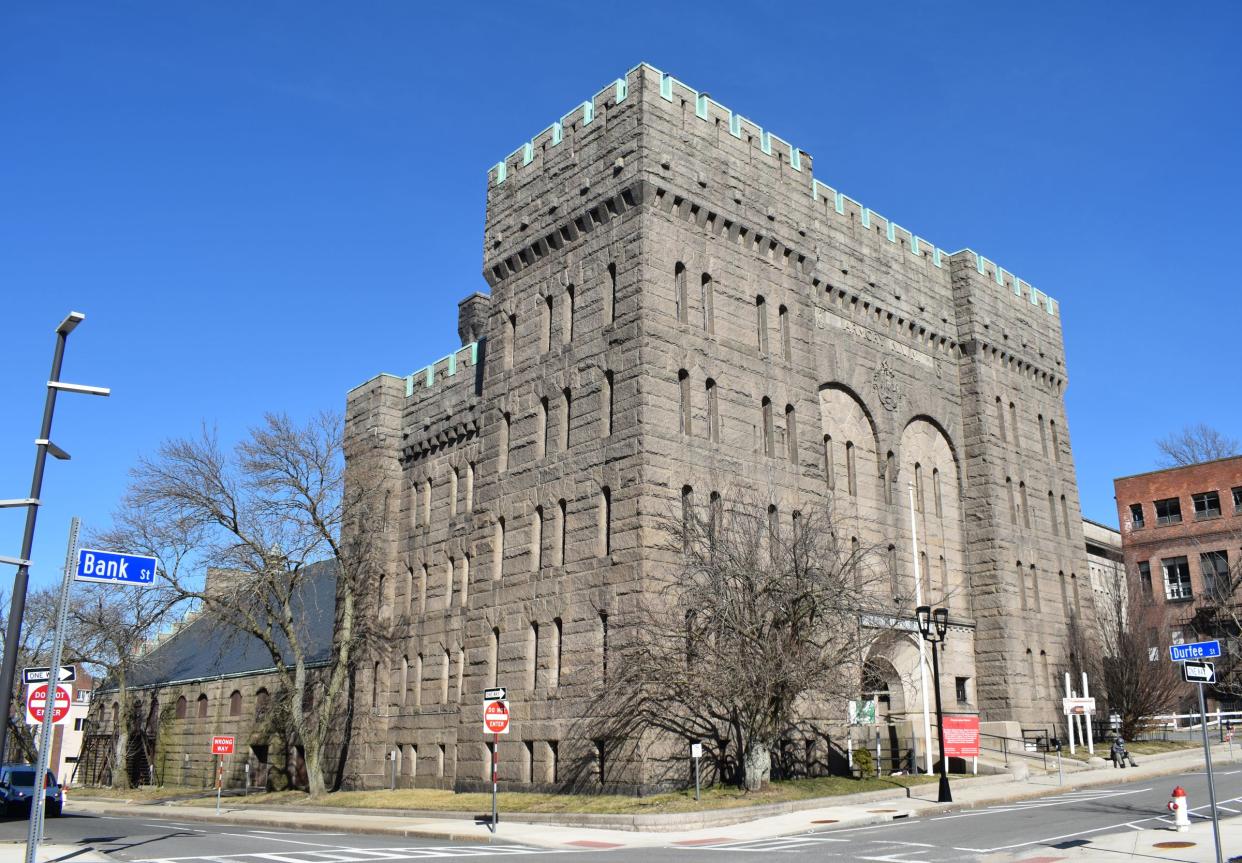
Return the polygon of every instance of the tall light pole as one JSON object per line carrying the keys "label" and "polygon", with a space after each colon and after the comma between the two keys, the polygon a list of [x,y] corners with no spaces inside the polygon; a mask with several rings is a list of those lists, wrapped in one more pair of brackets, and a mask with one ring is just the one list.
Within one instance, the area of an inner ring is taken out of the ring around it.
{"label": "tall light pole", "polygon": [[17,571],[14,579],[10,610],[5,635],[3,662],[0,668],[0,721],[5,723],[0,737],[0,764],[5,762],[8,734],[8,727],[19,642],[29,577],[29,567],[47,454],[61,460],[69,460],[69,454],[50,440],[57,392],[61,390],[93,395],[107,396],[111,393],[107,388],[65,383],[60,378],[67,336],[86,318],[81,312],[71,312],[56,328],[56,341],[39,437],[34,441],[37,447],[30,492],[27,498],[0,500],[0,508],[26,507],[27,511],[21,551],[17,558],[0,556],[0,563],[16,565]]}
{"label": "tall light pole", "polygon": [[947,633],[948,621],[948,610],[942,607],[932,610],[930,606],[921,605],[915,610],[921,637],[932,644],[933,673],[939,747],[940,749],[940,771],[938,802],[945,803],[952,801],[947,769],[947,758],[945,751],[942,702],[938,661],[938,645],[944,642]]}

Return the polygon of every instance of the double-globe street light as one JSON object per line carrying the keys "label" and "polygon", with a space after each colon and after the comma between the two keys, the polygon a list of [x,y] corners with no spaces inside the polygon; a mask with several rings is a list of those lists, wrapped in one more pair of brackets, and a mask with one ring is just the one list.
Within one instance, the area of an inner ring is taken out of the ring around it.
{"label": "double-globe street light", "polygon": [[941,607],[933,610],[930,606],[923,605],[916,608],[916,617],[921,637],[932,645],[933,672],[938,738],[940,753],[940,771],[938,801],[942,803],[952,802],[952,798],[947,771],[947,758],[945,751],[943,715],[938,660],[938,645],[944,642],[948,627],[948,609]]}

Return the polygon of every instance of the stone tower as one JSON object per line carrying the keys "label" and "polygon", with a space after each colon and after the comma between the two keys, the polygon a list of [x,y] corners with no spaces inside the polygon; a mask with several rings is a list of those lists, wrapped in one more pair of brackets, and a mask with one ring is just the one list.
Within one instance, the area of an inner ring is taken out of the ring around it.
{"label": "stone tower", "polygon": [[[514,733],[500,743],[501,780],[516,787],[595,785],[636,789],[662,782],[634,755],[619,760],[581,729],[606,662],[609,621],[617,622],[662,560],[655,519],[683,498],[705,507],[714,492],[741,485],[765,497],[778,518],[809,501],[830,499],[866,543],[886,548],[895,592],[913,593],[912,506],[924,600],[951,608],[952,629],[942,670],[946,698],[989,719],[1053,725],[1069,615],[1093,616],[1075,478],[1063,401],[1066,378],[1058,306],[1052,299],[969,249],[950,254],[813,178],[811,156],[645,63],[560,119],[489,171],[483,264],[491,295],[473,294],[459,304],[462,349],[404,378],[382,375],[352,390],[348,399],[349,440],[388,459],[389,495],[402,504],[389,564],[371,609],[392,627],[389,650],[372,661],[356,694],[357,740],[350,754],[351,782],[379,785],[395,749],[400,783],[474,788],[486,778],[488,750],[481,728],[481,690],[497,683],[510,691]],[[917,650],[907,623],[867,660],[897,719],[914,711]]]}

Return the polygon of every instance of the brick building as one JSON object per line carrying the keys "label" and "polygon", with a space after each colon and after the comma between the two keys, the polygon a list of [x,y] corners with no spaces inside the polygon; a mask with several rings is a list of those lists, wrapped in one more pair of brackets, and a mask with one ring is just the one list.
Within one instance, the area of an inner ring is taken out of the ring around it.
{"label": "brick building", "polygon": [[1175,642],[1212,635],[1209,610],[1232,592],[1231,573],[1237,574],[1242,559],[1242,455],[1203,463],[1123,477],[1114,481],[1126,571],[1138,583],[1142,595],[1163,608]]}
{"label": "brick building", "polygon": [[[1058,721],[1056,674],[1066,661],[1066,621],[1073,609],[1090,624],[1094,607],[1063,397],[1067,381],[1058,304],[973,250],[946,252],[812,177],[812,156],[645,63],[559,119],[489,171],[482,269],[491,292],[470,294],[459,304],[460,349],[408,376],[379,375],[348,393],[347,443],[352,465],[377,459],[400,509],[374,611],[391,626],[390,651],[374,657],[357,691],[370,699],[349,754],[351,783],[384,784],[387,752],[398,751],[400,783],[465,788],[483,784],[490,752],[479,721],[482,689],[498,684],[509,688],[514,732],[501,742],[501,780],[512,787],[654,787],[670,776],[640,749],[613,753],[587,730],[608,654],[608,634],[655,572],[672,564],[657,532],[657,515],[682,504],[705,508],[719,491],[741,485],[764,496],[774,517],[786,518],[808,501],[830,501],[862,542],[887,548],[894,590],[909,594],[914,578],[906,487],[916,486],[926,596],[951,608],[952,626],[942,670],[945,690],[987,719],[1049,725]],[[895,721],[917,710],[917,648],[903,607],[904,631],[859,660],[886,688]]]}

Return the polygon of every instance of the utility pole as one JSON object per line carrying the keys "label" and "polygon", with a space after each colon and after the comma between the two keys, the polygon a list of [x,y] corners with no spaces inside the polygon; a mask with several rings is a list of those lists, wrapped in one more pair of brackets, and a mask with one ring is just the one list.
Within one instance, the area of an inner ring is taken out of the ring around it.
{"label": "utility pole", "polygon": [[60,378],[67,337],[86,318],[81,312],[71,312],[56,328],[56,340],[39,437],[35,440],[36,454],[30,491],[27,498],[0,500],[0,508],[26,507],[27,511],[21,551],[17,558],[0,556],[0,563],[15,565],[17,569],[13,584],[10,610],[5,634],[3,660],[0,666],[0,722],[6,723],[4,733],[0,735],[0,763],[6,763],[7,725],[11,710],[12,692],[29,578],[29,569],[47,454],[61,460],[70,460],[70,455],[50,440],[57,393],[62,390],[92,395],[109,396],[111,391],[107,388],[65,383]]}

